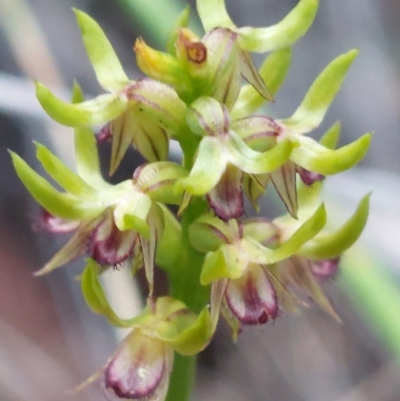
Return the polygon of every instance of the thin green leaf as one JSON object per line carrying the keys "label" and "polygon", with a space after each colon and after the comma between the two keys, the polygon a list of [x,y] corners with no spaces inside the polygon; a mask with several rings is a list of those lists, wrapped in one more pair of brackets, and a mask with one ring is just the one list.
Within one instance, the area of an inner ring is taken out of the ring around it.
{"label": "thin green leaf", "polygon": [[348,70],[355,58],[358,54],[358,50],[351,50],[332,61],[321,73],[316,79],[308,91],[302,102],[293,115],[289,118],[280,121],[285,125],[289,127],[291,131],[300,134],[307,133],[318,127],[322,121],[329,107],[339,90],[343,82]]}
{"label": "thin green leaf", "polygon": [[36,142],[35,143],[37,150],[36,155],[46,172],[65,190],[73,195],[91,200],[95,200],[96,196],[95,190],[78,175],[72,171],[67,167],[54,155],[44,146]]}
{"label": "thin green leaf", "polygon": [[58,217],[69,220],[79,220],[95,216],[101,212],[102,208],[91,203],[85,203],[73,196],[68,194],[59,192],[43,178],[38,174],[21,158],[15,153],[10,151],[14,167],[19,177],[27,189],[35,200],[48,211],[52,214]]}
{"label": "thin green leaf", "polygon": [[207,32],[217,27],[227,28],[235,30],[235,25],[230,18],[226,10],[225,4],[225,0],[197,0],[197,10],[199,15],[205,31]]}
{"label": "thin green leaf", "polygon": [[355,243],[362,233],[367,222],[369,211],[369,202],[370,194],[367,194],[360,202],[355,212],[341,228],[331,233],[322,232],[319,234],[312,240],[301,248],[301,254],[314,259],[328,259],[336,257],[340,255]]}
{"label": "thin green leaf", "polygon": [[83,12],[78,10],[74,9],[79,27],[80,27],[84,44],[88,55],[97,77],[98,82],[105,90],[112,91],[117,91],[121,89],[129,83],[129,79],[126,75],[112,46],[100,26],[93,19]]}
{"label": "thin green leaf", "polygon": [[112,94],[102,95],[92,100],[77,104],[72,104],[65,102],[53,95],[47,87],[36,81],[36,95],[41,105],[49,116],[61,124],[72,127],[85,126],[92,126],[104,123],[110,121],[119,116],[126,110],[128,102],[126,96],[119,96]]}
{"label": "thin green leaf", "polygon": [[[284,47],[290,46],[303,36],[309,28],[314,20],[318,7],[319,0],[301,0],[293,10],[281,21],[275,25],[265,28],[260,28],[244,27],[239,29],[239,42],[242,49],[252,52],[266,52]],[[210,11],[210,15],[214,12]]]}
{"label": "thin green leaf", "polygon": [[368,133],[351,143],[338,149],[334,150],[327,149],[311,138],[304,136],[297,136],[296,138],[301,145],[293,150],[290,158],[298,165],[310,171],[325,175],[335,174],[346,170],[352,167],[361,161],[368,151],[372,137],[372,133]]}

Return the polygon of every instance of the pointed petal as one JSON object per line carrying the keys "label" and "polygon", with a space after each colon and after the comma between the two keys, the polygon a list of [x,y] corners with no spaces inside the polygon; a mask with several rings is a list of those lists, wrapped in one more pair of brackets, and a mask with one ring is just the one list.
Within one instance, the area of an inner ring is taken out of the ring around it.
{"label": "pointed petal", "polygon": [[34,199],[44,208],[54,215],[67,220],[78,220],[95,216],[102,211],[102,206],[90,203],[85,203],[73,196],[65,193],[61,193],[57,190],[33,170],[29,166],[25,161],[16,154],[10,151],[13,164],[18,176]]}
{"label": "pointed petal", "polygon": [[152,210],[149,216],[149,238],[146,238],[140,235],[139,238],[141,245],[142,252],[143,256],[143,260],[146,276],[147,281],[149,286],[149,297],[151,297],[153,293],[154,285],[154,264],[155,256],[157,245],[162,235],[164,227],[164,221],[163,219],[164,215],[161,209],[156,205],[152,207]]}
{"label": "pointed petal", "polygon": [[61,124],[72,127],[81,126],[92,126],[105,123],[112,120],[122,114],[125,110],[127,106],[127,99],[125,95],[111,94],[101,95],[94,99],[80,104],[72,104],[65,102],[53,95],[47,87],[36,81],[36,95],[42,107],[49,116]]}
{"label": "pointed petal", "polygon": [[244,172],[252,174],[260,174],[272,172],[286,163],[292,151],[293,144],[288,139],[284,139],[277,144],[277,145],[267,152],[257,152],[248,147],[243,141],[235,132],[231,131],[229,140],[224,143],[229,152],[230,162],[238,167]]}
{"label": "pointed petal", "polygon": [[224,0],[197,0],[197,10],[205,31],[207,32],[214,28],[219,27],[228,28],[234,30],[235,26],[227,13]]}
{"label": "pointed petal", "polygon": [[300,250],[301,254],[313,259],[327,259],[334,258],[340,255],[355,243],[362,233],[367,222],[369,211],[369,202],[370,194],[367,194],[360,202],[354,214],[337,230],[331,233],[326,232],[322,232],[319,234],[308,243],[304,244]]}
{"label": "pointed petal", "polygon": [[348,70],[358,53],[358,50],[352,50],[347,53],[341,55],[331,62],[316,79],[308,91],[301,104],[295,112],[290,118],[280,121],[294,132],[298,134],[302,134],[307,133],[318,127],[322,121],[331,103],[340,89]]}
{"label": "pointed petal", "polygon": [[[272,98],[277,94],[285,79],[291,63],[291,47],[287,47],[278,50],[270,54],[259,69],[259,74],[268,89],[269,92]],[[266,101],[265,97],[261,96],[252,85],[244,85],[241,89],[237,100],[231,112],[231,116],[233,120],[249,116],[262,106]]]}
{"label": "pointed petal", "polygon": [[242,246],[248,256],[248,259],[255,263],[270,265],[288,258],[299,251],[302,246],[320,232],[326,223],[326,213],[324,205],[322,204],[309,219],[304,222],[293,234],[276,249],[270,249],[263,246],[251,238],[247,237],[242,240]]}
{"label": "pointed petal", "polygon": [[373,134],[366,134],[355,141],[338,149],[333,150],[327,149],[311,138],[303,136],[297,136],[300,146],[294,149],[291,155],[291,159],[300,166],[306,169],[320,174],[327,175],[335,174],[346,170],[352,167],[361,161],[368,151]]}
{"label": "pointed petal", "polygon": [[187,27],[189,23],[190,13],[190,7],[188,4],[183,10],[177,17],[172,28],[168,38],[167,47],[168,53],[174,56],[176,55],[176,53],[175,44],[178,38],[180,28],[185,28]]}
{"label": "pointed petal", "polygon": [[321,138],[319,141],[320,144],[326,148],[331,149],[335,149],[337,146],[338,142],[340,138],[341,130],[341,125],[339,121],[337,121],[337,122],[333,124]]}
{"label": "pointed petal", "polygon": [[[101,174],[99,157],[97,147],[97,141],[93,131],[89,128],[80,127],[74,129],[74,138],[76,162],[76,166],[77,172],[81,178],[96,188],[102,188],[106,186]],[[72,102],[76,104],[84,101],[82,91],[78,84],[74,82]]]}
{"label": "pointed petal", "polygon": [[92,232],[89,243],[88,242],[87,252],[89,256],[102,266],[118,266],[132,255],[134,246],[137,239],[137,233],[133,231],[120,231],[115,224],[112,211],[108,210],[104,215]]}
{"label": "pointed petal", "polygon": [[248,325],[252,325],[266,323],[270,318],[274,319],[277,315],[278,311],[278,306],[276,293],[274,288],[262,266],[253,264],[248,267],[248,268],[243,276],[235,280],[229,280],[225,296],[228,304],[232,312],[237,318],[241,322]]}
{"label": "pointed petal", "polygon": [[244,174],[243,183],[243,188],[246,195],[252,204],[257,213],[261,210],[258,204],[258,199],[265,193],[266,187],[270,181],[270,174]]}
{"label": "pointed petal", "polygon": [[213,331],[214,333],[218,323],[220,311],[221,309],[222,303],[225,297],[225,294],[229,279],[222,279],[213,282],[211,286],[210,304],[211,308],[211,315]]}
{"label": "pointed petal", "polygon": [[90,221],[81,224],[77,230],[66,244],[39,270],[35,272],[35,276],[40,276],[48,273],[71,262],[76,259],[82,256],[85,252],[87,248],[87,243],[91,232],[92,232],[94,225],[94,221]]}
{"label": "pointed petal", "polygon": [[298,205],[296,183],[296,165],[292,161],[288,161],[279,169],[274,171],[270,174],[270,178],[274,186],[280,197],[284,203],[289,213],[292,217],[297,219]]}
{"label": "pointed petal", "polygon": [[247,82],[266,100],[270,101],[274,100],[266,85],[263,79],[256,68],[252,59],[250,53],[242,51],[240,52],[241,58],[241,71],[242,75]]}
{"label": "pointed petal", "polygon": [[210,206],[214,211],[217,216],[226,221],[233,218],[238,218],[244,213],[244,200],[242,186],[242,181],[243,173],[236,167],[229,164],[228,165],[218,184],[207,194],[207,199]]}
{"label": "pointed petal", "polygon": [[241,323],[233,313],[228,304],[225,297],[224,298],[220,307],[221,314],[229,326],[232,332],[232,338],[233,342],[237,342],[239,334],[242,332],[242,325]]}
{"label": "pointed petal", "polygon": [[[198,153],[194,164],[188,177],[180,180],[176,184],[176,191],[186,191],[193,195],[206,195],[211,189],[215,187],[221,178],[227,166],[227,156],[218,139],[213,137],[204,137],[201,141],[198,149]],[[213,164],[209,164],[211,160]]]}
{"label": "pointed petal", "polygon": [[311,272],[311,268],[307,261],[300,257],[292,257],[287,263],[289,267],[285,273],[288,278],[290,283],[307,294],[320,308],[340,322],[340,319],[334,310],[330,301],[321,286]]}
{"label": "pointed petal", "polygon": [[311,25],[318,9],[318,0],[300,0],[296,7],[281,21],[275,25],[265,28],[260,28],[244,27],[239,29],[239,42],[242,49],[252,52],[266,52],[291,45],[303,36]]}
{"label": "pointed petal", "polygon": [[189,226],[189,237],[192,245],[197,251],[205,253],[211,251],[216,251],[221,245],[229,243],[233,241],[234,237],[231,226],[224,221],[215,216],[208,214],[204,214]]}
{"label": "pointed petal", "polygon": [[127,339],[120,348],[108,365],[105,371],[105,388],[120,398],[138,401],[160,401],[164,400],[168,387],[169,378],[172,367],[173,356],[173,352],[170,346],[157,339],[152,338],[145,335],[138,329],[134,329]]}
{"label": "pointed petal", "polygon": [[136,132],[137,132],[136,127],[135,117],[132,112],[128,109],[122,114],[111,122],[109,128],[112,138],[112,145],[110,165],[109,176],[113,175],[121,162],[128,149],[132,144],[133,138]]}
{"label": "pointed petal", "polygon": [[91,200],[96,199],[97,194],[96,194],[95,190],[78,175],[72,171],[44,146],[36,142],[35,143],[37,150],[36,154],[37,158],[41,163],[46,172],[65,190],[75,196]]}
{"label": "pointed petal", "polygon": [[105,90],[112,91],[116,91],[122,89],[129,81],[112,46],[105,35],[103,31],[97,23],[93,19],[83,12],[78,10],[74,9],[79,27],[80,27],[84,44],[88,55],[97,77],[98,82]]}

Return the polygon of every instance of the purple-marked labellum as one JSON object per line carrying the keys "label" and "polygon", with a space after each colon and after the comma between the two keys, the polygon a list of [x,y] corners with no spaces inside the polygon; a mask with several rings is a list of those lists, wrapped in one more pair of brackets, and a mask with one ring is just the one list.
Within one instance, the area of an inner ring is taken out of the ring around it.
{"label": "purple-marked labellum", "polygon": [[321,174],[307,170],[301,167],[297,166],[296,169],[297,173],[299,174],[301,179],[305,185],[309,186],[317,182],[321,181],[325,179],[325,176]]}
{"label": "purple-marked labellum", "polygon": [[207,195],[207,199],[211,208],[214,210],[215,214],[223,220],[227,221],[230,219],[240,217],[244,211],[244,199],[242,187],[242,183],[243,173],[236,167],[229,165],[218,183]]}
{"label": "purple-marked labellum", "polygon": [[45,231],[51,233],[67,233],[73,231],[78,228],[80,222],[76,221],[65,220],[60,218],[53,215],[45,209],[41,209],[38,217],[33,224],[33,229],[36,231]]}
{"label": "purple-marked labellum", "polygon": [[101,265],[108,265],[117,266],[123,262],[132,255],[135,243],[137,239],[137,233],[133,231],[120,231],[115,224],[112,212],[108,212],[102,219],[92,233],[89,242],[87,253]]}
{"label": "purple-marked labellum", "polygon": [[311,269],[313,274],[318,277],[324,278],[328,278],[332,277],[337,271],[339,266],[340,257],[335,258],[322,260],[314,261],[311,262]]}
{"label": "purple-marked labellum", "polygon": [[248,325],[262,324],[267,322],[270,318],[274,319],[277,315],[278,311],[277,296],[274,288],[267,276],[267,273],[261,265],[252,264],[248,268],[244,275],[238,279],[233,280],[229,280],[225,295],[226,301],[234,316],[241,322]]}
{"label": "purple-marked labellum", "polygon": [[172,352],[167,345],[156,339],[145,336],[139,331],[134,331],[113,358],[106,368],[105,373],[105,385],[106,389],[112,392],[119,398],[142,401],[154,401],[163,399],[167,389],[172,359]]}

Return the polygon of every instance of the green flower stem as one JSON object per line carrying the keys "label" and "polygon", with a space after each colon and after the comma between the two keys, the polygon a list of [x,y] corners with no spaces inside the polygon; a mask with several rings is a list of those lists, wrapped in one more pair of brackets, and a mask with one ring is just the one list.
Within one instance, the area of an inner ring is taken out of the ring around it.
{"label": "green flower stem", "polygon": [[[200,198],[193,198],[182,216],[181,255],[175,268],[173,274],[169,273],[170,287],[170,295],[185,302],[186,305],[194,311],[198,312],[208,303],[209,297],[209,288],[200,285],[200,274],[204,259],[204,254],[197,251],[190,245],[188,229],[191,223],[206,210],[207,206],[206,201]],[[166,401],[189,401],[192,390],[196,371],[196,356],[192,356],[188,357],[175,353],[174,363],[167,396]],[[190,151],[185,152],[185,167],[189,167],[192,164],[194,153]]]}
{"label": "green flower stem", "polygon": [[395,354],[397,359],[400,361],[400,321],[398,317],[400,308],[400,291],[399,286],[380,266],[381,262],[375,259],[363,249],[356,247],[346,253],[340,277],[343,284],[366,320],[375,332],[391,351]]}

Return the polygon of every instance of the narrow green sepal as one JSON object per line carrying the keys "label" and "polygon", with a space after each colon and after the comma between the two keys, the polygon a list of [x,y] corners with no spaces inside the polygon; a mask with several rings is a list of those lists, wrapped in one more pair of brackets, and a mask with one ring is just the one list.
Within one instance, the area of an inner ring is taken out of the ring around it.
{"label": "narrow green sepal", "polygon": [[9,151],[11,155],[13,164],[17,174],[34,199],[45,209],[55,216],[68,220],[79,220],[96,216],[104,209],[100,206],[95,206],[91,203],[86,204],[79,199],[69,194],[59,192],[42,177],[33,170],[23,159],[13,152]]}
{"label": "narrow green sepal", "polygon": [[340,138],[341,132],[341,122],[337,121],[328,129],[324,135],[320,138],[319,143],[326,148],[330,149],[334,149],[336,148]]}
{"label": "narrow green sepal", "polygon": [[291,160],[300,166],[310,171],[325,175],[335,174],[346,170],[354,166],[362,160],[368,151],[372,137],[372,133],[368,133],[351,143],[338,149],[332,150],[324,147],[310,137],[302,136],[295,137],[300,144],[300,146],[294,149],[291,154]]}
{"label": "narrow green sepal", "polygon": [[244,27],[239,29],[239,43],[242,49],[252,52],[259,52],[263,53],[292,45],[305,34],[313,22],[318,8],[319,0],[300,0],[296,7],[281,21],[275,25],[265,28]]}
{"label": "narrow green sepal", "polygon": [[112,46],[100,26],[89,16],[83,12],[76,9],[73,9],[76,15],[77,21],[81,31],[84,44],[88,55],[100,85],[106,90],[111,91],[116,91],[122,89],[129,81]]}
{"label": "narrow green sepal", "polygon": [[42,144],[35,142],[37,150],[36,154],[37,158],[41,163],[46,172],[65,190],[73,195],[91,200],[96,200],[97,196],[94,188],[87,183],[78,175],[72,171],[66,166]]}
{"label": "narrow green sepal", "polygon": [[323,119],[330,105],[339,91],[348,70],[354,60],[358,54],[358,50],[352,50],[339,56],[328,65],[315,80],[298,108],[290,118],[282,120],[283,125],[287,126],[293,132],[300,134],[308,133],[319,126]]}
{"label": "narrow green sepal", "polygon": [[367,222],[369,211],[369,204],[370,194],[367,194],[360,202],[355,212],[341,228],[331,233],[322,232],[315,236],[311,241],[307,243],[301,248],[300,253],[305,256],[314,259],[329,259],[339,256],[356,242],[362,233]]}
{"label": "narrow green sepal", "polygon": [[120,96],[113,94],[100,95],[95,99],[78,104],[72,104],[65,102],[53,95],[47,87],[36,81],[36,95],[42,107],[49,116],[61,124],[72,127],[83,126],[92,126],[105,123],[112,120],[122,114],[126,109],[128,102],[126,96]]}

